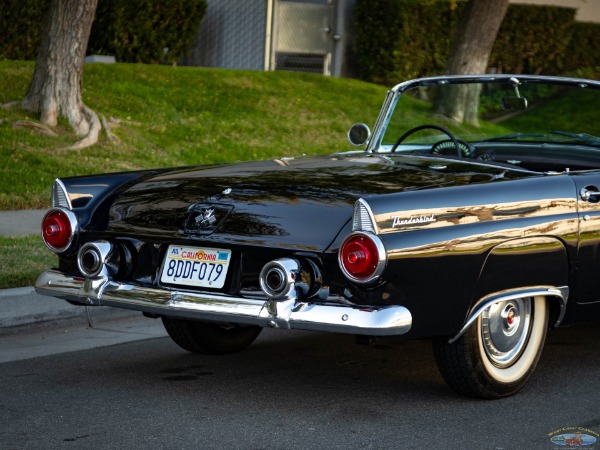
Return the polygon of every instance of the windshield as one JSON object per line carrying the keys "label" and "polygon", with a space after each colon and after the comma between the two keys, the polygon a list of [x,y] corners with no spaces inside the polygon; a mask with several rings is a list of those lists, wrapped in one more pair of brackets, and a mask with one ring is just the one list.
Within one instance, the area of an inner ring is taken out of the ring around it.
{"label": "windshield", "polygon": [[[400,96],[381,139],[379,151],[403,154],[443,156],[474,159],[512,164],[531,170],[564,170],[570,168],[576,170],[600,168],[600,90],[582,80],[578,83],[560,83],[550,80],[522,80],[505,77],[502,82],[443,84],[413,87]],[[536,158],[547,161],[528,161]],[[458,139],[458,150],[453,138]]]}

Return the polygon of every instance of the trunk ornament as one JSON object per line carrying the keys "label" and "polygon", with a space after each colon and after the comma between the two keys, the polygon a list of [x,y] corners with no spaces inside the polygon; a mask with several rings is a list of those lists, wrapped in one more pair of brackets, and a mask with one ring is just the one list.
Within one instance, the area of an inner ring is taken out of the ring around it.
{"label": "trunk ornament", "polygon": [[201,234],[205,235],[213,233],[220,225],[233,209],[233,206],[214,203],[204,203],[202,204],[196,204],[190,207],[190,212],[186,221],[185,228],[185,233],[192,234]]}

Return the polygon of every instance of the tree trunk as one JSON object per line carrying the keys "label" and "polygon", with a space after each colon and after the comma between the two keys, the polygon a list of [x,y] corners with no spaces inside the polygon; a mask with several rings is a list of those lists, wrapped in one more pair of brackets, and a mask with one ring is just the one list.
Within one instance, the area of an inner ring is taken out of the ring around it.
{"label": "tree trunk", "polygon": [[[481,74],[486,72],[489,59],[499,29],[508,8],[509,0],[469,0],[459,23],[458,28],[447,63],[446,74]],[[460,123],[466,120],[471,124],[478,125],[479,87],[475,86],[469,88],[465,85],[456,85],[451,89],[445,90],[447,94],[438,98],[434,107],[434,112],[447,117],[455,122]]]}
{"label": "tree trunk", "polygon": [[97,140],[97,135],[100,129],[100,123],[95,113],[84,105],[82,99],[82,85],[83,67],[87,45],[98,0],[52,0],[36,63],[34,74],[22,105],[33,112],[38,112],[42,123],[53,127],[57,125],[59,116],[66,117],[78,136],[87,136],[87,139]]}

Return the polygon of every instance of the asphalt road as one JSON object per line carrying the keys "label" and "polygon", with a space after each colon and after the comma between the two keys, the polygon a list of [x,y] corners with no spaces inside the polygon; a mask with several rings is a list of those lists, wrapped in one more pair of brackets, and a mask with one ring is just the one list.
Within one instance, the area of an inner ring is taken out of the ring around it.
{"label": "asphalt road", "polygon": [[[428,342],[381,343],[367,347],[355,345],[352,336],[268,330],[245,352],[224,356],[198,356],[181,350],[167,338],[146,338],[126,343],[0,363],[0,449],[110,448],[137,449],[147,448],[290,449],[543,449],[561,448],[551,442],[549,434],[567,427],[581,427],[600,434],[600,323],[562,329],[552,332],[534,378],[520,394],[494,402],[460,398],[446,387],[437,371]],[[37,334],[35,338],[53,348],[55,337]],[[600,448],[600,442],[584,448]],[[75,333],[74,340],[86,339]]]}

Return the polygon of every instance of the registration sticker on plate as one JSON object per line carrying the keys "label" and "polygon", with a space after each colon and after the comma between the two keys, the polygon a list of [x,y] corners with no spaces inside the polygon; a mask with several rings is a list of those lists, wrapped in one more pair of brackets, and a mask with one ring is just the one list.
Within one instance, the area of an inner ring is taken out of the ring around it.
{"label": "registration sticker on plate", "polygon": [[222,249],[176,246],[172,245],[168,249],[162,271],[161,280],[162,283],[173,284],[196,287],[220,288],[224,285],[231,257],[231,251]]}

